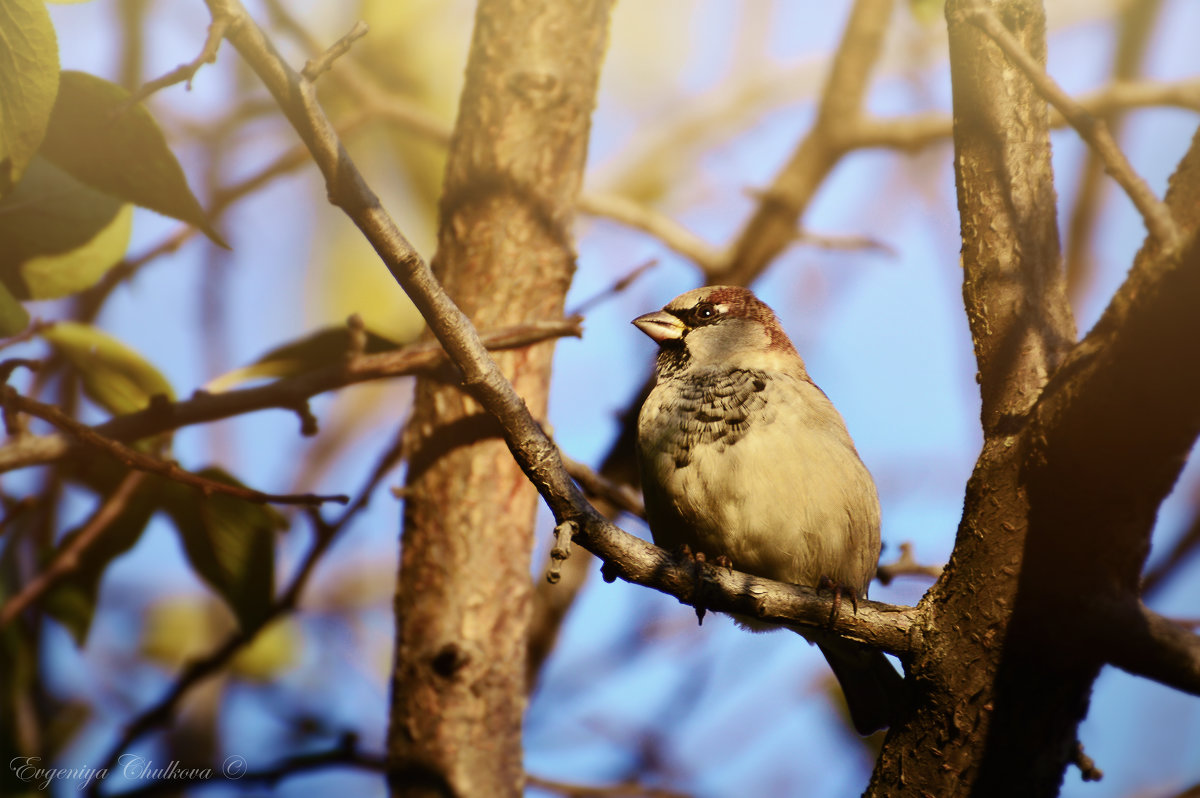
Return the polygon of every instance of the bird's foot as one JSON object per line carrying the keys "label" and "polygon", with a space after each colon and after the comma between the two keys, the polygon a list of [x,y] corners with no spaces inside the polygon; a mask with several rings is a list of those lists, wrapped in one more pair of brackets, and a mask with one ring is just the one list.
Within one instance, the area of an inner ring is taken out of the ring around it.
{"label": "bird's foot", "polygon": [[[678,551],[678,558],[690,562],[694,584],[694,601],[693,606],[701,626],[707,611],[704,600],[704,595],[706,591],[706,584],[703,578],[703,571],[702,566],[708,562],[707,556],[702,552],[693,552],[687,544],[683,544]],[[732,561],[725,555],[719,555],[713,560],[713,564],[732,570]]]}
{"label": "bird's foot", "polygon": [[848,595],[852,604],[854,613],[857,614],[858,607],[857,602],[857,592],[852,589],[847,589],[841,584],[826,576],[822,576],[818,581],[817,592],[830,591],[832,595],[832,602],[828,625],[833,626],[840,610],[840,606],[843,595]]}

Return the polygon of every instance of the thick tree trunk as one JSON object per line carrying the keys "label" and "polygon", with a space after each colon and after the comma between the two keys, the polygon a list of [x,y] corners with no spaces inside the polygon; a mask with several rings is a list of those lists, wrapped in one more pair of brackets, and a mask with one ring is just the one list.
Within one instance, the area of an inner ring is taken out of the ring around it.
{"label": "thick tree trunk", "polygon": [[[1157,243],[1148,243],[1099,324],[1076,346],[1059,260],[1044,101],[963,13],[978,1],[948,2],[955,115],[956,171],[963,240],[964,297],[980,370],[984,446],[969,484],[952,562],[923,600],[917,654],[909,665],[917,689],[911,716],[891,731],[872,780],[870,795],[1056,795],[1075,748],[1078,722],[1085,716],[1094,678],[1106,660],[1170,681],[1180,675],[1138,662],[1138,653],[1119,650],[1139,639],[1138,580],[1156,513],[1200,430],[1200,369],[1172,362],[1173,346],[1200,339],[1200,247],[1193,242],[1179,258],[1162,258]],[[1185,234],[1194,232],[1200,219],[1200,135],[1176,172],[1166,203]],[[996,0],[987,5],[1040,63],[1046,57],[1040,4],[1025,0]]]}
{"label": "thick tree trunk", "polygon": [[[397,633],[389,741],[389,778],[393,795],[516,796],[523,787],[521,738],[531,593],[530,560],[537,494],[509,453],[495,420],[455,386],[422,378],[408,434],[409,459],[399,586],[396,602]],[[517,0],[483,0],[479,3],[465,86],[447,168],[434,270],[450,295],[480,329],[559,317],[574,268],[569,226],[585,160],[590,117],[607,33],[610,0],[534,3]],[[494,356],[536,418],[545,416],[552,343]]]}
{"label": "thick tree trunk", "polygon": [[[917,689],[912,717],[892,730],[872,780],[871,795],[1054,795],[1061,780],[1075,726],[1086,709],[1087,690],[1056,695],[1057,669],[1028,648],[1015,649],[1009,632],[1021,575],[1031,508],[1021,473],[1025,452],[1019,435],[1045,383],[1075,339],[1074,323],[1067,303],[1058,242],[1047,107],[1027,79],[986,36],[960,14],[979,0],[960,0],[947,3],[953,88],[956,181],[963,239],[964,299],[979,367],[984,445],[969,483],[953,556],[942,578],[924,598],[924,645],[909,667]],[[1039,63],[1045,60],[1044,13],[1035,0],[992,0],[989,5]],[[1094,676],[1097,666],[1087,666],[1083,676]]]}

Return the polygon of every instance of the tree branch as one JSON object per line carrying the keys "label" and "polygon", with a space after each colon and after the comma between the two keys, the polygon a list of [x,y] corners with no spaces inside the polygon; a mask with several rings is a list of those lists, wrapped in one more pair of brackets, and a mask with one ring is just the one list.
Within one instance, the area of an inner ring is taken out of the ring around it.
{"label": "tree branch", "polygon": [[[419,343],[391,352],[358,355],[341,364],[321,368],[305,374],[283,378],[266,385],[213,394],[198,392],[189,400],[156,404],[142,411],[118,417],[89,429],[103,438],[127,443],[187,426],[210,422],[271,408],[294,410],[316,395],[366,381],[436,371],[447,363],[446,353],[436,343]],[[22,437],[0,448],[0,472],[53,461],[68,455],[72,444],[67,436]],[[488,349],[516,348],[556,337],[581,335],[581,318],[572,318],[561,321],[527,324],[489,332],[481,337]]]}
{"label": "tree branch", "polygon": [[1142,676],[1187,693],[1200,696],[1200,637],[1186,627],[1149,609],[1142,602],[1130,601],[1109,605],[1097,613],[1093,624],[1101,643],[1104,656],[1109,663],[1132,674]]}
{"label": "tree branch", "polygon": [[131,471],[124,478],[112,494],[108,496],[78,534],[59,550],[46,568],[16,594],[6,599],[0,609],[0,628],[7,625],[58,582],[79,568],[84,554],[93,543],[98,540],[109,526],[122,512],[145,478],[145,472]]}
{"label": "tree branch", "polygon": [[[607,521],[588,503],[566,469],[558,451],[495,364],[472,325],[441,288],[425,261],[411,247],[365,182],[316,101],[312,88],[285,63],[237,0],[206,0],[213,15],[231,17],[228,37],[270,91],[309,148],[326,179],[329,197],[360,229],[416,305],[450,357],[461,368],[464,386],[500,423],[513,455],[560,523],[573,520],[579,526],[574,541],[612,564],[611,573],[629,581],[668,593],[690,603],[695,600],[696,583],[693,568],[675,563],[666,552],[633,536]],[[713,610],[755,615],[777,624],[826,629],[832,603],[809,590],[733,572],[706,569],[705,606]],[[908,638],[917,610],[861,601],[857,616],[844,607],[831,628],[839,634],[904,656],[916,645]]]}
{"label": "tree branch", "polygon": [[130,96],[116,113],[119,113],[140,102],[161,89],[186,81],[190,90],[191,80],[204,64],[215,62],[221,42],[225,33],[226,21],[214,19],[208,30],[205,42],[199,54],[192,61],[182,64],[159,78],[147,82]]}
{"label": "tree branch", "polygon": [[218,493],[257,503],[316,505],[327,502],[347,503],[350,498],[344,495],[286,494],[271,494],[206,478],[180,468],[176,463],[163,460],[131,448],[72,418],[58,408],[21,395],[9,385],[0,386],[0,403],[4,406],[45,420],[87,447],[106,454],[130,468],[160,475],[168,479],[196,488],[206,495]]}
{"label": "tree branch", "polygon": [[1142,215],[1148,229],[1165,251],[1172,252],[1182,244],[1181,235],[1167,207],[1157,198],[1143,179],[1134,171],[1110,134],[1103,120],[1091,115],[1062,89],[1026,51],[992,11],[983,7],[965,8],[960,12],[967,22],[979,28],[1003,50],[1012,64],[1022,70],[1040,94],[1060,112],[1103,161],[1107,170],[1122,187]]}
{"label": "tree branch", "polygon": [[[398,440],[383,453],[355,499],[332,524],[324,521],[315,509],[309,508],[308,514],[314,528],[314,543],[300,564],[288,585],[268,609],[259,625],[252,629],[237,629],[206,656],[187,664],[165,695],[131,720],[105,759],[104,768],[112,768],[126,750],[136,741],[152,730],[169,723],[184,696],[199,682],[217,673],[275,619],[295,610],[315,566],[341,532],[367,505],[372,495],[384,478],[398,463],[402,453]],[[94,797],[99,791],[99,783],[94,783],[90,792]]]}
{"label": "tree branch", "polygon": [[847,150],[848,136],[860,115],[871,72],[879,55],[883,39],[889,25],[893,5],[891,0],[857,0],[853,7],[824,88],[815,123],[769,186],[762,194],[762,200],[744,227],[721,269],[706,272],[707,281],[747,285],[761,273],[779,253],[796,240],[799,220],[818,188]]}

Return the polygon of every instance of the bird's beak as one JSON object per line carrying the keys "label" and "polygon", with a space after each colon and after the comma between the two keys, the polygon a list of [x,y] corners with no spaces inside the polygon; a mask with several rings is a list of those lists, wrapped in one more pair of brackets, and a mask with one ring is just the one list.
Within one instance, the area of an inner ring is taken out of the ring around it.
{"label": "bird's beak", "polygon": [[677,317],[664,311],[658,311],[641,315],[631,322],[653,340],[660,344],[669,340],[677,340],[682,338],[686,328],[682,321]]}

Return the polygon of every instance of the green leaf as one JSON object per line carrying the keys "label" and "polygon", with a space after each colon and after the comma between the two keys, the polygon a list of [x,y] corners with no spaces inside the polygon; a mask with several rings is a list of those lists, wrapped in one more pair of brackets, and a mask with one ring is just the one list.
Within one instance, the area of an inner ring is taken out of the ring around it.
{"label": "green leaf", "polygon": [[[253,379],[280,378],[308,372],[321,367],[339,363],[350,349],[350,330],[344,325],[322,329],[295,341],[284,344],[271,350],[259,358],[251,365],[239,368],[211,380],[205,387],[212,392],[221,392]],[[367,329],[365,353],[376,353],[396,349],[398,344]]]}
{"label": "green leaf", "polygon": [[69,360],[82,377],[84,393],[97,404],[115,416],[143,410],[155,396],[163,395],[172,400],[174,394],[165,377],[139,354],[109,335],[92,326],[73,322],[59,322],[39,333]]}
{"label": "green leaf", "polygon": [[81,183],[53,164],[39,157],[31,162],[25,175],[14,191],[0,201],[0,240],[5,244],[0,250],[0,278],[14,295],[23,299],[52,299],[78,292],[95,284],[125,254],[131,233],[132,207]]}
{"label": "green leaf", "polygon": [[913,17],[919,23],[928,27],[935,24],[944,24],[944,0],[909,0],[909,7]]}
{"label": "green leaf", "polygon": [[[220,494],[208,496],[190,487],[174,485],[163,495],[164,507],[180,533],[183,546],[192,567],[229,605],[244,630],[256,629],[265,621],[274,596],[274,532],[287,526],[286,519],[271,507]],[[216,467],[210,467],[198,472],[204,477],[227,484],[242,485],[235,477]]]}
{"label": "green leaf", "polygon": [[281,674],[296,666],[304,642],[293,618],[282,618],[274,621],[261,630],[248,645],[239,652],[230,664],[230,672],[245,680],[262,683],[272,682]]}
{"label": "green leaf", "polygon": [[1,281],[0,284],[0,336],[14,336],[26,328],[29,322],[29,315],[25,309]]}
{"label": "green leaf", "polygon": [[[150,519],[158,509],[157,491],[162,482],[151,476],[132,496],[121,512],[85,550],[76,568],[55,584],[39,604],[66,628],[80,647],[85,644],[96,607],[100,584],[111,562],[129,550],[138,542]],[[100,503],[115,491],[126,473],[121,469],[114,469],[111,463],[103,459],[88,459],[80,463],[69,475],[72,480],[83,484],[96,493]],[[54,551],[71,544],[82,528],[67,532]],[[44,558],[47,565],[54,555],[49,551]]]}
{"label": "green leaf", "polygon": [[59,71],[56,35],[43,0],[4,0],[0,5],[0,196],[7,195],[18,182],[41,142],[51,115],[59,85]]}
{"label": "green leaf", "polygon": [[42,146],[42,154],[81,181],[101,191],[196,226],[218,244],[227,248],[226,244],[211,226],[205,213],[188,186],[183,170],[167,145],[164,135],[147,109],[139,103],[125,109],[130,94],[118,85],[86,73],[65,70],[61,74],[58,94]]}

